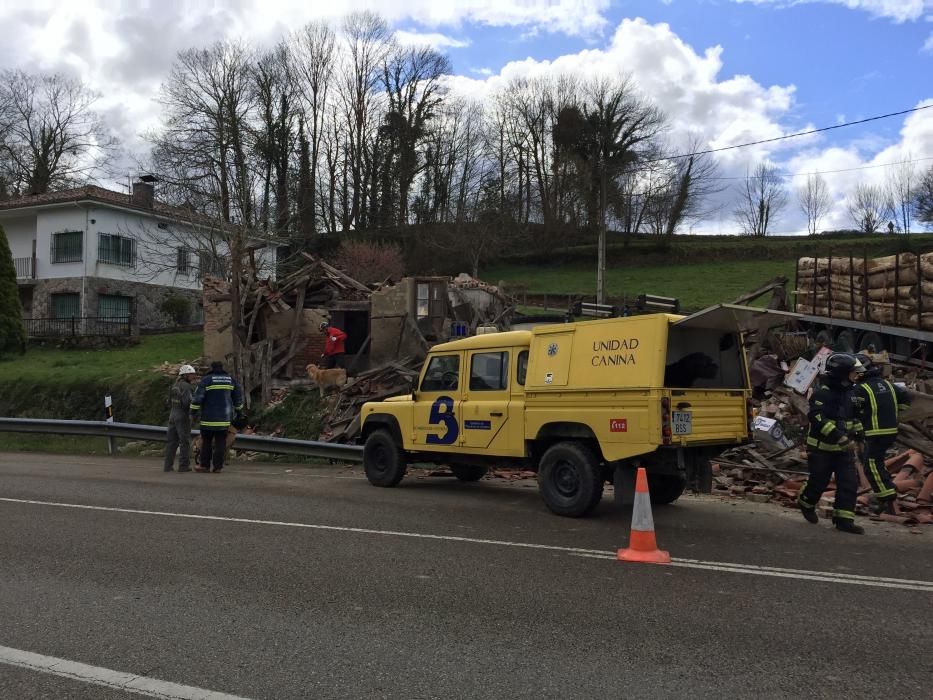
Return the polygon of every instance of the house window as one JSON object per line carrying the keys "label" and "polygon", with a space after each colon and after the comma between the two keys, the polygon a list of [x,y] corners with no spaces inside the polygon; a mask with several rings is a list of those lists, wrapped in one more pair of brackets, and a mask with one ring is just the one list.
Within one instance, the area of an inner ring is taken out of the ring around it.
{"label": "house window", "polygon": [[224,258],[209,251],[198,251],[198,280],[208,275],[226,279],[226,262]]}
{"label": "house window", "polygon": [[476,353],[471,358],[470,391],[493,391],[507,389],[508,375],[508,352],[494,352],[490,353]]}
{"label": "house window", "polygon": [[418,283],[417,288],[417,297],[416,316],[418,319],[427,318],[430,314],[430,284],[426,283]]}
{"label": "house window", "polygon": [[135,256],[136,250],[135,241],[130,238],[113,234],[99,233],[98,262],[103,263],[131,267],[135,266]]}
{"label": "house window", "polygon": [[125,320],[130,317],[131,303],[131,297],[115,295],[100,295],[98,298],[98,317],[103,320]]}
{"label": "house window", "polygon": [[184,247],[179,247],[177,250],[177,273],[183,275],[188,275],[190,267],[190,250]]}
{"label": "house window", "polygon": [[51,295],[51,308],[52,318],[57,319],[68,319],[80,316],[80,294],[76,293],[60,293]]}
{"label": "house window", "polygon": [[52,236],[51,249],[51,263],[60,263],[79,262],[83,261],[83,232],[79,231],[67,231],[69,232],[54,233]]}

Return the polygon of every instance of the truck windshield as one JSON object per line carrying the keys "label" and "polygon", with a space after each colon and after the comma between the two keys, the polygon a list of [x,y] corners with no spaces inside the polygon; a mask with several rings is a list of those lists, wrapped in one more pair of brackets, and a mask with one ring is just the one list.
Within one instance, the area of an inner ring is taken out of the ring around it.
{"label": "truck windshield", "polygon": [[443,355],[431,358],[420,387],[422,392],[448,391],[457,389],[459,385],[459,367],[460,359],[459,355]]}

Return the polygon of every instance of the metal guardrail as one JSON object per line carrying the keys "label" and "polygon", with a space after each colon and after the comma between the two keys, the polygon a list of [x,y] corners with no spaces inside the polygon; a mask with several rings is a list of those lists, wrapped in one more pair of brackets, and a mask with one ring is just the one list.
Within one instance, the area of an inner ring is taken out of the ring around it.
{"label": "metal guardrail", "polygon": [[[35,433],[102,437],[165,442],[167,437],[167,427],[120,423],[114,422],[19,418],[0,417],[0,432]],[[362,462],[363,447],[256,435],[238,434],[232,448],[258,452],[315,457],[353,462]],[[197,430],[192,430],[192,438],[200,434]]]}

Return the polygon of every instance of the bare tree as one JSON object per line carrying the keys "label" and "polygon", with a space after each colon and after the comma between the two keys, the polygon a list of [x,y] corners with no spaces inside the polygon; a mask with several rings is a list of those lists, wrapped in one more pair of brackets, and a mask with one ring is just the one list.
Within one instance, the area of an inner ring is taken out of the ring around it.
{"label": "bare tree", "polygon": [[797,189],[797,198],[800,209],[806,215],[808,224],[808,233],[813,236],[817,233],[820,221],[828,214],[832,206],[832,201],[826,181],[820,173],[812,173],[808,175],[806,183]]}
{"label": "bare tree", "polygon": [[[310,22],[292,36],[292,56],[294,63],[293,71],[298,81],[298,88],[304,104],[302,132],[306,123],[309,134],[307,144],[307,167],[300,168],[299,203],[299,218],[302,236],[305,246],[309,245],[317,232],[317,205],[318,173],[322,142],[327,117],[328,93],[334,69],[336,40],[334,30],[325,21]],[[329,218],[334,219],[334,212],[331,206]]]}
{"label": "bare tree", "polygon": [[891,202],[883,187],[859,183],[847,201],[847,210],[852,220],[862,233],[870,234],[876,232],[884,220],[890,218],[893,214]]}
{"label": "bare tree", "polygon": [[208,238],[205,244],[229,260],[228,274],[230,282],[234,357],[234,366],[237,373],[249,372],[249,334],[243,323],[244,305],[241,290],[256,273],[254,258],[250,253],[251,242],[256,235],[256,167],[250,156],[254,151],[256,92],[252,78],[253,52],[241,42],[217,42],[208,49],[183,51],[178,56],[160,95],[164,110],[163,127],[153,136],[153,168],[163,180],[163,192],[171,203],[192,208],[206,224],[203,230]]}
{"label": "bare tree", "polygon": [[933,226],[933,166],[931,166],[922,177],[916,189],[914,202],[916,208],[917,218],[928,226]]}
{"label": "bare tree", "polygon": [[348,122],[346,150],[350,174],[349,194],[344,187],[344,199],[351,203],[341,224],[344,230],[354,226],[365,228],[367,224],[366,188],[371,175],[372,143],[375,139],[374,124],[378,121],[375,114],[382,66],[393,44],[393,36],[385,20],[375,13],[365,11],[348,15],[343,21],[344,55],[338,83],[343,116]]}
{"label": "bare tree", "polygon": [[696,153],[702,150],[701,142],[697,136],[691,140],[684,150],[692,155],[658,164],[665,166],[658,173],[659,186],[646,192],[646,198],[653,232],[669,238],[674,235],[679,227],[689,222],[703,218],[716,209],[709,202],[713,196],[723,191],[724,187],[718,179],[718,166],[710,154]]}
{"label": "bare tree", "polygon": [[587,206],[589,226],[598,230],[597,243],[597,303],[603,303],[605,298],[605,279],[607,220],[610,197],[610,187],[647,152],[653,150],[655,140],[665,126],[665,116],[655,105],[640,95],[629,78],[596,78],[584,83],[582,109],[571,106],[561,110],[555,138],[561,149],[574,154],[582,190],[581,195]]}
{"label": "bare tree", "polygon": [[753,173],[748,173],[740,191],[739,201],[734,211],[735,218],[744,234],[754,236],[766,236],[772,224],[780,215],[786,206],[788,198],[782,177],[775,166],[763,162],[758,164]]}
{"label": "bare tree", "polygon": [[255,94],[251,79],[252,51],[240,42],[219,42],[207,49],[187,50],[180,53],[162,90],[160,100],[164,108],[163,127],[152,136],[154,166],[170,190],[200,211],[210,215],[214,206],[224,221],[251,228],[254,222],[255,200],[254,174],[249,162],[250,121],[255,105]]}
{"label": "bare tree", "polygon": [[[252,68],[252,72],[259,123],[254,135],[256,152],[261,156],[261,163],[263,192],[258,220],[267,232],[270,228],[277,236],[288,237],[290,217],[289,186],[290,164],[295,143],[295,123],[297,115],[297,97],[288,47],[286,43],[281,43],[262,56]],[[270,205],[270,190],[274,192],[275,205],[273,217]]]}
{"label": "bare tree", "polygon": [[903,161],[892,166],[888,171],[886,185],[886,195],[892,210],[891,214],[897,219],[901,230],[906,233],[910,233],[915,203],[915,189],[917,185],[917,176],[916,167],[908,153]]}
{"label": "bare tree", "polygon": [[0,71],[0,159],[5,176],[0,172],[9,190],[30,193],[43,193],[54,187],[74,186],[88,179],[112,160],[117,143],[93,108],[97,95],[80,81],[60,74],[37,75],[19,71]]}
{"label": "bare tree", "polygon": [[442,79],[451,69],[449,59],[429,46],[398,48],[390,54],[383,67],[383,83],[389,99],[386,128],[390,131],[393,144],[388,166],[397,178],[398,194],[397,223],[401,225],[408,223],[408,202],[412,184],[420,169],[417,148],[426,134],[427,127],[444,95]]}

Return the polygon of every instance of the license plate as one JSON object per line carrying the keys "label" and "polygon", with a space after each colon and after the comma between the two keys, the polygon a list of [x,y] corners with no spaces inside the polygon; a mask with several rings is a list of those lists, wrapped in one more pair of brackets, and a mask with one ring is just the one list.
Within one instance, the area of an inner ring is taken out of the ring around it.
{"label": "license plate", "polygon": [[674,411],[672,414],[672,429],[673,435],[690,435],[692,432],[692,413],[683,411]]}

